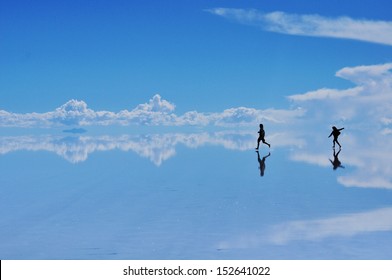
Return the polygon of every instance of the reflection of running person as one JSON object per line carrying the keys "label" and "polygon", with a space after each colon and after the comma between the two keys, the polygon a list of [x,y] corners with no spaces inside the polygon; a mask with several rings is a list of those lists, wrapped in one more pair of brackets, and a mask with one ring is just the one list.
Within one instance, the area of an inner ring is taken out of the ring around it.
{"label": "reflection of running person", "polygon": [[328,137],[328,138],[332,136],[333,134],[333,147],[335,147],[335,143],[337,143],[341,148],[341,144],[338,141],[338,137],[341,133],[340,131],[344,129],[344,128],[337,129],[334,125],[332,128],[332,132],[331,133]]}
{"label": "reflection of running person", "polygon": [[259,167],[260,171],[260,176],[264,176],[265,166],[265,162],[266,158],[270,156],[270,153],[268,153],[268,155],[263,157],[261,160],[260,155],[258,151],[256,151],[258,156]]}
{"label": "reflection of running person", "polygon": [[258,137],[256,150],[260,149],[259,148],[260,141],[265,144],[269,146],[267,147],[270,147],[270,144],[266,142],[264,138],[265,136],[265,132],[263,128],[263,124],[260,124],[259,126],[260,128],[258,132],[259,133],[259,137]]}
{"label": "reflection of running person", "polygon": [[331,163],[333,166],[333,170],[335,170],[340,167],[340,168],[344,168],[344,166],[342,166],[340,161],[338,157],[340,152],[341,152],[340,148],[339,151],[336,153],[335,149],[333,149],[333,154],[334,160],[329,159]]}

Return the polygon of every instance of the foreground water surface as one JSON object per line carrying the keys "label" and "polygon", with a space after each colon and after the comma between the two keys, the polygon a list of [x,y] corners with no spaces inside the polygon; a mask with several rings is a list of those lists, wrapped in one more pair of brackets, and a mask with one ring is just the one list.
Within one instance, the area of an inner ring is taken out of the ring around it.
{"label": "foreground water surface", "polygon": [[136,134],[122,133],[91,133],[87,131],[72,130],[40,133],[8,133],[0,137],[0,259],[388,259],[392,258],[392,167],[389,157],[392,145],[388,135],[381,135],[370,144],[357,135],[348,133],[341,139],[344,148],[333,150],[330,141],[325,135],[309,137],[290,137],[281,133],[270,134],[271,149],[263,145],[257,154],[254,149],[257,136],[254,132],[235,132],[231,131],[213,132]]}

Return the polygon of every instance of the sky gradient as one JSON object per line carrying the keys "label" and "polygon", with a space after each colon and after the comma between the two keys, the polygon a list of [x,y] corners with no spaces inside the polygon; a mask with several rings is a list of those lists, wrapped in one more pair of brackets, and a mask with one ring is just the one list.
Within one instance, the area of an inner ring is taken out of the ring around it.
{"label": "sky gradient", "polygon": [[157,94],[175,104],[178,114],[193,111],[212,113],[243,106],[263,110],[272,108],[285,110],[292,105],[285,97],[325,88],[345,89],[353,84],[333,75],[342,68],[389,63],[391,55],[390,36],[392,26],[388,1],[320,1],[313,3],[305,1],[181,1],[68,1],[61,3],[50,1],[2,1],[0,5],[0,92],[1,100],[0,109],[14,113],[49,112],[73,99],[85,102],[91,108],[97,111],[113,111],[130,110],[139,104],[143,104]]}

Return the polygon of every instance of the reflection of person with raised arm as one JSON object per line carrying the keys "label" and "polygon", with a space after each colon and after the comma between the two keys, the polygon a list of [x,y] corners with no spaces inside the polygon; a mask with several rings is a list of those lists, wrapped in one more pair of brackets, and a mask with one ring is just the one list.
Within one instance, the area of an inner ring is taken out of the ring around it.
{"label": "reflection of person with raised arm", "polygon": [[264,156],[261,160],[260,155],[258,151],[256,151],[258,156],[259,167],[260,171],[260,176],[264,176],[265,166],[265,159],[270,156],[270,152],[267,156]]}
{"label": "reflection of person with raised arm", "polygon": [[340,167],[340,168],[344,168],[344,166],[342,166],[340,161],[338,157],[339,153],[340,153],[341,149],[336,153],[335,149],[333,149],[333,154],[334,160],[329,159],[331,163],[333,166],[333,170],[335,170]]}
{"label": "reflection of person with raised arm", "polygon": [[264,138],[265,136],[265,132],[263,128],[263,124],[260,124],[259,126],[260,128],[258,132],[259,133],[259,137],[258,137],[256,150],[260,149],[259,148],[260,141],[265,144],[269,146],[267,147],[270,147],[270,144],[266,142]]}
{"label": "reflection of person with raised arm", "polygon": [[340,143],[338,141],[338,137],[341,133],[340,131],[344,129],[344,128],[337,129],[334,125],[332,128],[332,132],[331,133],[328,137],[328,138],[332,136],[333,134],[333,148],[335,148],[335,143],[336,143],[341,147]]}

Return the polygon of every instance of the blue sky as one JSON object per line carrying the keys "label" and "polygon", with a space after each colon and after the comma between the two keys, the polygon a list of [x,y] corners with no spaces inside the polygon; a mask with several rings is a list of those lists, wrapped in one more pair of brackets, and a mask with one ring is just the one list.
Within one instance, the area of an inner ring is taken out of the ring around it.
{"label": "blue sky", "polygon": [[303,93],[322,88],[346,88],[352,86],[351,82],[335,77],[335,73],[344,67],[351,66],[384,64],[391,61],[392,47],[386,44],[313,36],[290,35],[266,30],[266,22],[245,22],[226,15],[222,16],[212,12],[216,8],[252,10],[266,14],[280,11],[289,15],[319,15],[326,18],[349,17],[354,20],[391,21],[388,1],[305,1],[64,1],[2,1],[0,5],[0,110],[18,113],[49,112],[73,99],[85,101],[92,110],[117,112],[124,109],[130,110],[146,102],[156,94],[175,104],[178,115],[193,110],[200,112],[220,112],[226,109],[243,106],[258,109],[278,108],[286,109],[291,106],[286,96]]}

